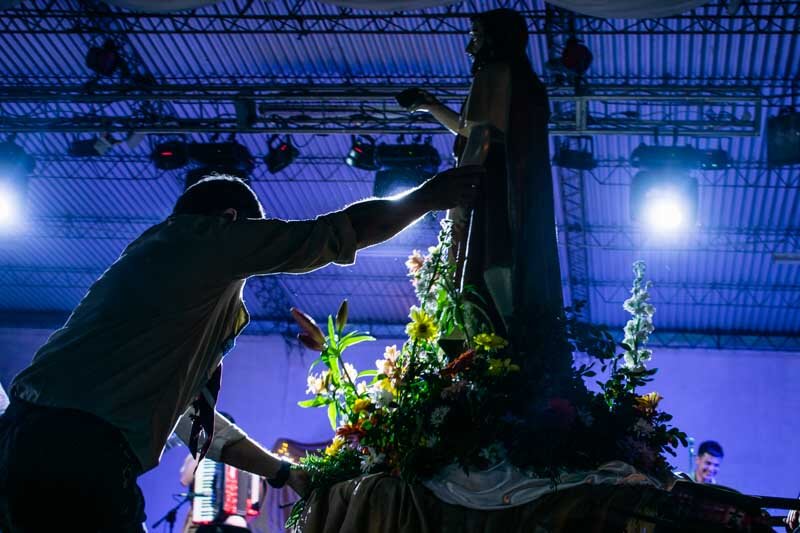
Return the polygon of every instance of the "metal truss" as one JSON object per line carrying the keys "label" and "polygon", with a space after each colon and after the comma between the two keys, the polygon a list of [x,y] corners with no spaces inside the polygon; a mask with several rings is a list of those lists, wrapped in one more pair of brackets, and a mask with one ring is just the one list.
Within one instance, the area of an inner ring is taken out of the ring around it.
{"label": "metal truss", "polygon": [[[720,188],[775,189],[794,189],[800,187],[800,168],[795,166],[770,168],[764,160],[753,160],[751,161],[734,161],[729,169],[710,171],[698,171],[693,174],[701,186]],[[632,178],[639,170],[630,166],[629,159],[597,159],[597,169],[586,171],[586,175],[601,185],[620,186],[629,186]]]}
{"label": "metal truss", "polygon": [[723,331],[712,333],[707,332],[701,333],[685,331],[657,331],[650,336],[648,345],[655,347],[678,349],[709,349],[800,352],[800,335],[794,334],[769,334],[756,332],[738,331],[727,332]]}
{"label": "metal truss", "polygon": [[[469,18],[483,8],[472,0],[441,8],[390,13],[375,13],[321,5],[302,0],[287,3],[273,2],[234,1],[202,9],[172,13],[150,13],[128,12],[117,8],[95,13],[88,22],[82,15],[80,4],[73,1],[29,1],[16,8],[5,10],[0,17],[0,31],[9,34],[91,34],[100,30],[99,26],[116,21],[115,32],[130,34],[265,34],[276,33],[302,36],[310,34],[392,34],[396,35],[465,34],[469,27]],[[795,24],[800,12],[797,2],[755,0],[742,3],[734,13],[729,11],[727,2],[720,1],[694,10],[690,13],[657,19],[601,19],[578,15],[574,17],[574,33],[578,35],[747,34],[792,34],[798,30]],[[546,12],[540,2],[500,1],[500,6],[514,8],[527,18],[531,35],[542,35],[548,32]]]}
{"label": "metal truss", "polygon": [[[238,84],[146,86],[136,85],[62,85],[51,87],[36,85],[0,85],[0,132],[100,132],[169,134],[193,132],[212,133],[401,134],[405,133],[444,134],[447,130],[427,114],[409,114],[394,101],[399,85],[382,83],[371,85],[242,85]],[[668,85],[593,85],[577,96],[571,88],[551,87],[550,100],[558,111],[551,116],[549,128],[552,135],[651,135],[658,132],[687,136],[710,137],[756,136],[760,133],[762,112],[760,89],[751,86],[679,87]],[[448,84],[431,87],[443,101],[458,104],[464,99],[469,86]],[[237,120],[235,102],[252,102],[258,112],[253,124],[244,124]]]}
{"label": "metal truss", "polygon": [[591,322],[591,313],[589,283],[589,269],[586,228],[586,204],[584,194],[584,173],[580,171],[574,171],[566,169],[557,169],[560,187],[561,206],[564,216],[563,237],[562,241],[566,249],[567,265],[562,266],[562,271],[566,266],[570,298],[573,305],[579,301],[584,303],[583,314],[586,320]]}
{"label": "metal truss", "polygon": [[[800,249],[800,227],[775,228],[765,227],[705,227],[684,233],[672,240],[665,240],[638,227],[617,225],[589,225],[582,227],[586,237],[585,248],[592,249],[643,252],[701,252],[767,254],[792,253]],[[22,238],[65,239],[132,240],[149,227],[160,222],[158,218],[138,217],[117,218],[105,217],[36,217],[29,222],[29,230]],[[418,232],[407,232],[391,241],[398,247],[420,247]],[[430,222],[423,222],[419,228],[432,233],[436,232],[435,221],[432,217]],[[557,227],[560,242],[565,242],[565,232],[569,230],[563,224]]]}
{"label": "metal truss", "polygon": [[[763,309],[800,309],[800,285],[773,285],[738,283],[717,283],[655,282],[649,292],[653,301],[661,305],[716,307],[734,307],[742,309],[752,308]],[[630,282],[611,282],[590,281],[592,292],[606,304],[618,304],[626,299],[630,293]]]}

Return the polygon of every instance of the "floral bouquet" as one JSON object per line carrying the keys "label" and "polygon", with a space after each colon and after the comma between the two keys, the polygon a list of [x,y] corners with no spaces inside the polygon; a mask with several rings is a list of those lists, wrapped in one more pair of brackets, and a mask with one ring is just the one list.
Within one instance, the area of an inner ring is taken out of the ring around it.
{"label": "floral bouquet", "polygon": [[[326,407],[335,438],[325,451],[300,460],[311,476],[312,488],[324,490],[335,483],[369,473],[386,472],[413,482],[431,477],[441,469],[454,463],[466,470],[487,468],[506,459],[532,476],[557,478],[563,473],[593,469],[610,460],[624,460],[647,474],[665,477],[671,471],[663,452],[674,455],[679,441],[685,443],[685,434],[668,425],[671,416],[656,409],[661,398],[657,393],[639,395],[636,390],[651,380],[656,371],[645,366],[653,354],[645,347],[653,326],[654,307],[650,304],[644,262],[635,262],[632,295],[623,305],[633,316],[625,328],[621,354],[607,330],[580,321],[580,306],[566,309],[556,332],[542,332],[541,338],[557,336],[556,342],[567,343],[569,350],[585,352],[593,362],[563,371],[530,362],[538,347],[526,347],[527,357],[523,361],[505,339],[495,333],[470,286],[460,291],[455,282],[455,265],[446,257],[451,243],[450,221],[444,221],[437,246],[431,247],[425,256],[415,250],[406,264],[420,304],[410,310],[406,343],[385,347],[374,368],[360,372],[343,357],[348,346],[375,339],[361,332],[346,332],[347,302],[327,322],[327,334],[308,316],[295,308],[291,311],[302,330],[298,338],[307,347],[321,353],[311,366],[307,391],[313,398],[300,402],[301,407]],[[597,382],[600,393],[586,389],[585,379],[595,377],[597,365],[608,379]]]}

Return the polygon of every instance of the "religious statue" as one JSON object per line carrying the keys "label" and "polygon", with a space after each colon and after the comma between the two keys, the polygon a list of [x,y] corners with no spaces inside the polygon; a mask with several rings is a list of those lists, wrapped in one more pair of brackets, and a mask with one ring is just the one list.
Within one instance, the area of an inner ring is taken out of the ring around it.
{"label": "religious statue", "polygon": [[[562,313],[563,303],[556,237],[553,192],[547,127],[549,110],[546,88],[533,71],[526,53],[528,34],[524,17],[511,9],[497,9],[474,16],[466,51],[472,58],[472,85],[460,113],[453,112],[426,90],[412,88],[404,94],[410,111],[426,111],[456,135],[454,150],[459,165],[482,164],[488,171],[472,213],[450,212],[454,223],[454,249],[462,285],[475,287],[496,331],[507,336],[518,351],[526,352],[533,348],[529,334],[532,324],[555,323]],[[570,357],[559,357],[561,364],[569,364]]]}

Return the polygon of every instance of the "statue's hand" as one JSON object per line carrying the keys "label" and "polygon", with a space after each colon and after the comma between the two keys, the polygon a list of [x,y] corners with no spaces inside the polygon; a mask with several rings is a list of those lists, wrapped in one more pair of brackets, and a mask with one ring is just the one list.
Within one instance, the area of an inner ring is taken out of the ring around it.
{"label": "statue's hand", "polygon": [[412,88],[404,91],[396,97],[398,103],[412,113],[419,112],[430,112],[431,108],[439,103],[438,99],[432,94],[424,89]]}

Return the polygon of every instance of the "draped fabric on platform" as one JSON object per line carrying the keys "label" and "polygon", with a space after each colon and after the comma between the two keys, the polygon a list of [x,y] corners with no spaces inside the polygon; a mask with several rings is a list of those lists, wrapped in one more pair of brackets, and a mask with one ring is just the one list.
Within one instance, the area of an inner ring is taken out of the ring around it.
{"label": "draped fabric on platform", "polygon": [[[685,12],[707,3],[709,0],[548,0],[553,5],[587,15],[604,18],[654,18],[675,15]],[[389,11],[412,10],[456,4],[458,0],[317,0],[317,2],[356,9]],[[220,2],[220,0],[106,0],[107,4],[131,10],[154,12],[168,12],[195,9]],[[20,4],[20,0],[0,0],[0,10]]]}
{"label": "draped fabric on platform", "polygon": [[380,474],[376,474],[337,484],[327,493],[313,492],[306,508],[302,526],[303,533],[520,533],[547,533],[557,531],[579,531],[587,533],[606,531],[653,532],[652,523],[634,521],[630,517],[640,511],[657,506],[665,493],[652,487],[609,485],[586,485],[550,494],[524,505],[496,511],[480,511],[444,503],[421,485],[410,485],[398,478]]}

